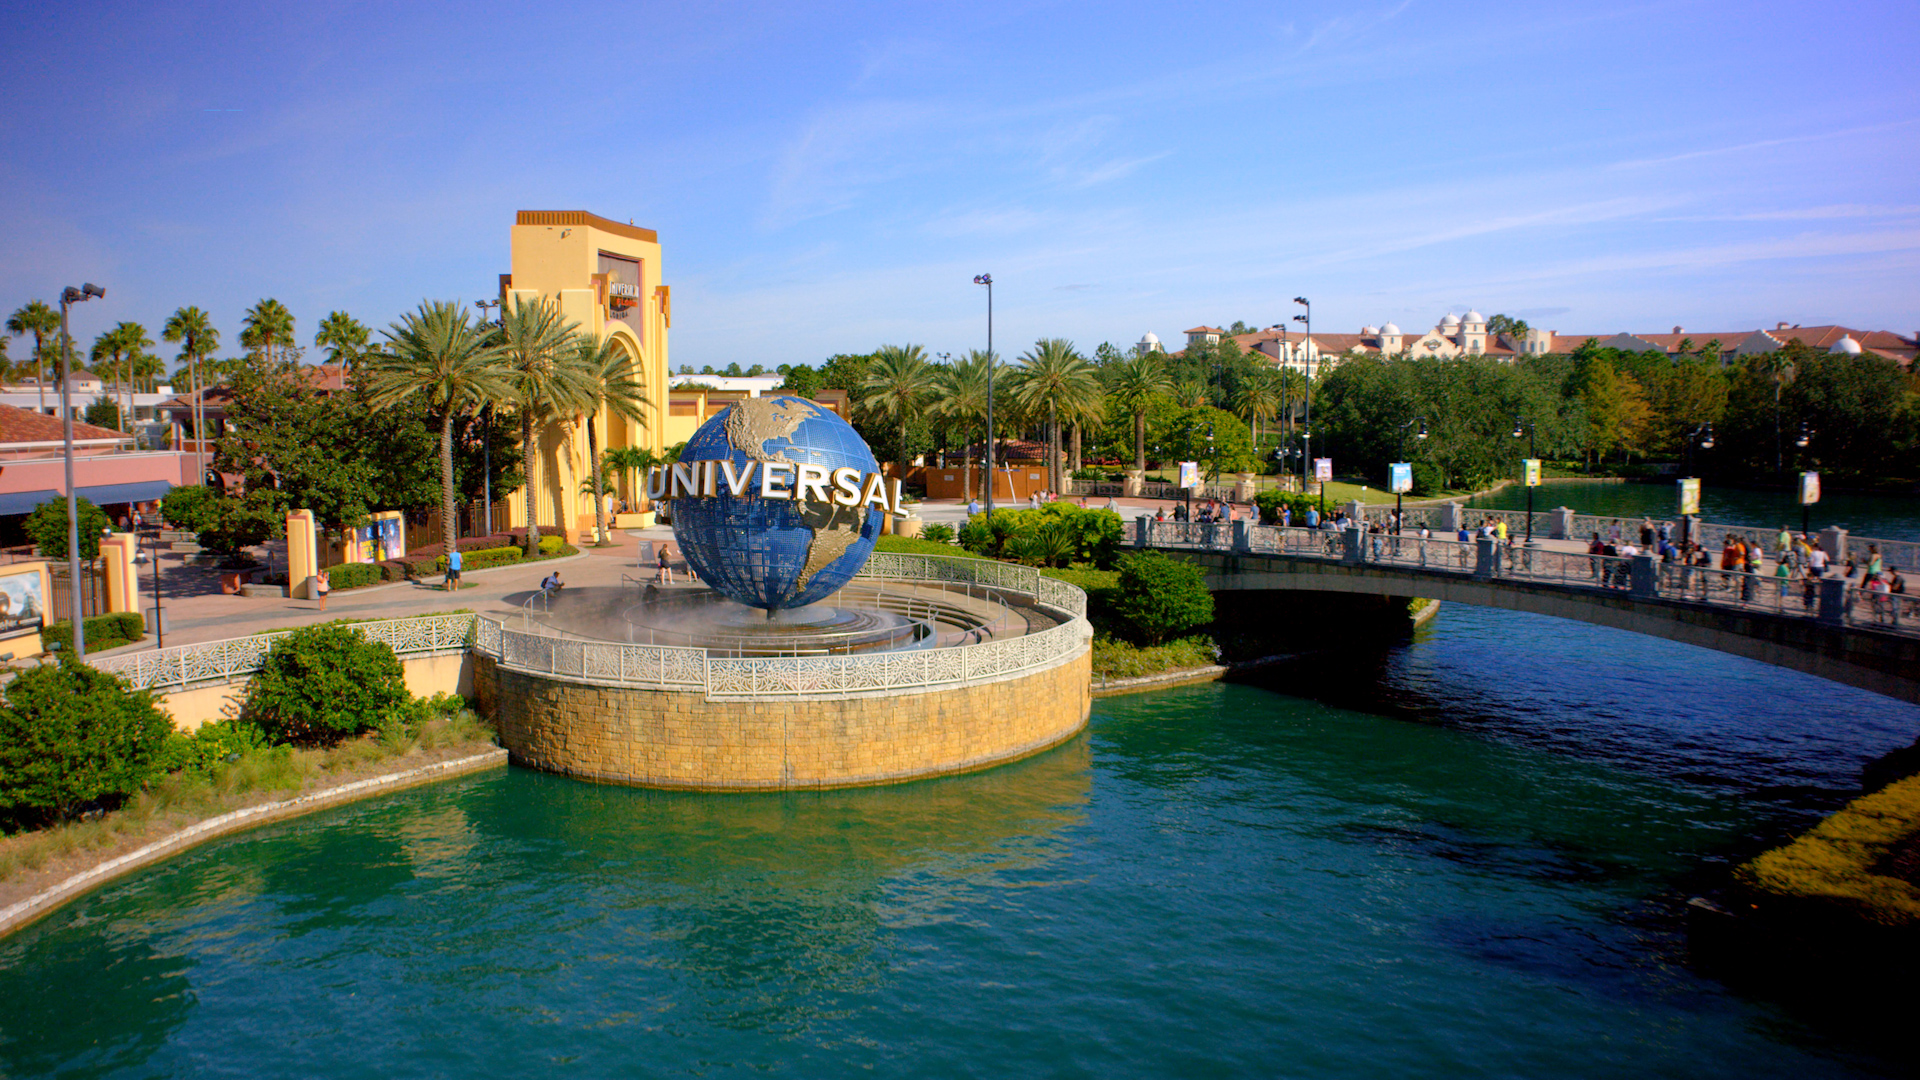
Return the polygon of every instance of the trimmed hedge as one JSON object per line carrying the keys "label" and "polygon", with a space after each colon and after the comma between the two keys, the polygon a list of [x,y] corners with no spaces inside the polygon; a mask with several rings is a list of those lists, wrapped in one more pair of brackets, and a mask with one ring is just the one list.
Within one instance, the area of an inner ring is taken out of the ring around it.
{"label": "trimmed hedge", "polygon": [[18,826],[66,820],[90,806],[112,807],[138,790],[154,773],[172,725],[148,691],[132,691],[117,678],[66,657],[56,664],[26,668],[0,691],[0,819]]}
{"label": "trimmed hedge", "polygon": [[979,554],[949,544],[921,538],[910,538],[893,535],[882,535],[876,539],[875,552],[884,552],[929,555],[947,557],[982,558]]}
{"label": "trimmed hedge", "polygon": [[[462,552],[463,572],[485,569],[517,563],[523,560],[524,553],[520,547],[498,547]],[[447,568],[447,557],[443,555],[434,558],[433,573],[444,574]],[[541,550],[547,550],[544,538],[541,543]]]}
{"label": "trimmed hedge", "polygon": [[[144,616],[139,613],[121,612],[86,618],[84,624],[89,650],[94,651],[140,640],[145,636]],[[57,642],[61,651],[69,651],[74,647],[71,622],[62,622],[42,627],[43,646],[50,648]]]}
{"label": "trimmed hedge", "polygon": [[347,563],[328,568],[330,588],[334,591],[356,588],[379,583],[384,580],[380,565],[375,563]]}

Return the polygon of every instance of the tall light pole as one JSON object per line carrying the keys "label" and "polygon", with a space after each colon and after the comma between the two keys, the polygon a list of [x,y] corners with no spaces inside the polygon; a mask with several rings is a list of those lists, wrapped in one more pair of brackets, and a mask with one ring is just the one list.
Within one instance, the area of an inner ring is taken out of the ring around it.
{"label": "tall light pole", "polygon": [[104,296],[104,289],[88,282],[82,288],[66,287],[61,294],[61,407],[64,431],[64,462],[68,525],[70,608],[75,658],[81,660],[85,659],[85,638],[78,543],[77,500],[74,476],[74,433],[70,394],[71,340],[68,326],[70,305]]}
{"label": "tall light pole", "polygon": [[[1416,416],[1401,426],[1401,459],[1411,465],[1406,453],[1406,436],[1407,430],[1417,424],[1418,428],[1415,438],[1425,442],[1429,434],[1424,416]],[[1394,532],[1397,536],[1402,530],[1403,499],[1400,491],[1396,490],[1396,507]]]}
{"label": "tall light pole", "polygon": [[[1528,454],[1529,460],[1538,456],[1535,447],[1535,423],[1530,420],[1524,420],[1516,414],[1512,436],[1518,438],[1525,432],[1528,439]],[[1531,547],[1533,543],[1533,485],[1525,484],[1527,491],[1527,529],[1526,542]],[[1527,478],[1523,475],[1523,484]]]}
{"label": "tall light pole", "polygon": [[[1293,320],[1303,323],[1305,330],[1303,341],[1304,398],[1305,412],[1303,423],[1302,492],[1306,491],[1308,480],[1308,471],[1312,463],[1310,450],[1311,432],[1311,391],[1312,369],[1311,308],[1309,299],[1297,296],[1293,302],[1305,308],[1305,313],[1293,315]],[[1321,510],[1324,514],[1324,485],[1322,485]]]}
{"label": "tall light pole", "polygon": [[987,366],[986,439],[986,518],[990,522],[994,507],[993,482],[994,459],[993,386],[993,372],[995,361],[992,345],[992,290],[993,280],[990,273],[981,273],[973,279],[975,283],[987,287]]}
{"label": "tall light pole", "polygon": [[[490,447],[491,439],[491,401],[483,408],[483,510],[485,517],[485,523],[480,535],[492,536]],[[489,308],[497,309],[501,307],[501,300],[476,300],[473,305],[480,310],[483,323],[487,321],[486,316]]]}

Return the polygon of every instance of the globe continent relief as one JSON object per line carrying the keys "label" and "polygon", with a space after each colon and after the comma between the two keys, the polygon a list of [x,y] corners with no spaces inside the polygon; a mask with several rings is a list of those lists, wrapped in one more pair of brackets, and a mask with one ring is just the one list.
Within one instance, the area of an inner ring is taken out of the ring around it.
{"label": "globe continent relief", "polygon": [[[738,603],[770,610],[794,608],[817,602],[842,588],[866,562],[881,530],[882,510],[820,502],[762,498],[758,469],[744,494],[733,497],[723,481],[716,496],[673,500],[673,525],[676,541],[692,567],[709,586]],[[844,467],[866,474],[877,471],[877,462],[861,436],[834,412],[795,396],[744,398],[705,422],[687,443],[680,461],[732,461],[737,471],[751,462],[819,465],[831,470]]]}

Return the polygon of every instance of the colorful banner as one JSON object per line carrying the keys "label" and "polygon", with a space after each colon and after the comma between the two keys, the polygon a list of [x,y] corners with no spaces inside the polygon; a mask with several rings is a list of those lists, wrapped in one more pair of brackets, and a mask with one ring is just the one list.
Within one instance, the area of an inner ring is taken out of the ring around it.
{"label": "colorful banner", "polygon": [[1701,481],[1696,477],[1677,480],[1678,492],[1678,515],[1683,516],[1699,515],[1700,508]]}
{"label": "colorful banner", "polygon": [[1541,459],[1523,459],[1523,482],[1526,487],[1541,486]]}
{"label": "colorful banner", "polygon": [[1391,463],[1389,467],[1389,492],[1397,494],[1404,494],[1411,491],[1412,487],[1411,463]]}
{"label": "colorful banner", "polygon": [[1178,487],[1183,489],[1192,490],[1200,488],[1202,483],[1198,462],[1188,461],[1178,463]]}
{"label": "colorful banner", "polygon": [[372,524],[344,530],[343,561],[347,563],[368,563],[378,561],[377,547],[374,541],[375,530]]}
{"label": "colorful banner", "polygon": [[1819,503],[1821,496],[1819,472],[1807,471],[1800,474],[1799,497],[1800,504],[1804,506]]}
{"label": "colorful banner", "polygon": [[1329,458],[1315,458],[1314,463],[1314,478],[1316,482],[1324,483],[1332,480],[1333,472],[1333,461]]}

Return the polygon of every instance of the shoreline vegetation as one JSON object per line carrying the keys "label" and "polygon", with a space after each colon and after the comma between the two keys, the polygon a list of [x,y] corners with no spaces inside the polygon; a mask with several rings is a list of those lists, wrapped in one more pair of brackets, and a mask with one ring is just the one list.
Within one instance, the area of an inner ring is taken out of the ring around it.
{"label": "shoreline vegetation", "polygon": [[[116,810],[0,838],[0,938],[115,877],[221,835],[403,788],[390,779],[421,772],[419,783],[463,773],[432,768],[497,749],[492,729],[463,712],[429,722],[405,737],[377,731],[324,750],[266,746],[243,753],[207,776],[174,774],[137,794]],[[51,893],[103,866],[151,847],[164,847],[149,858],[130,862],[111,874],[85,883],[66,896],[16,912],[15,907]],[[272,806],[275,811],[248,815],[230,828],[205,832],[183,846],[168,842],[219,818]]]}

